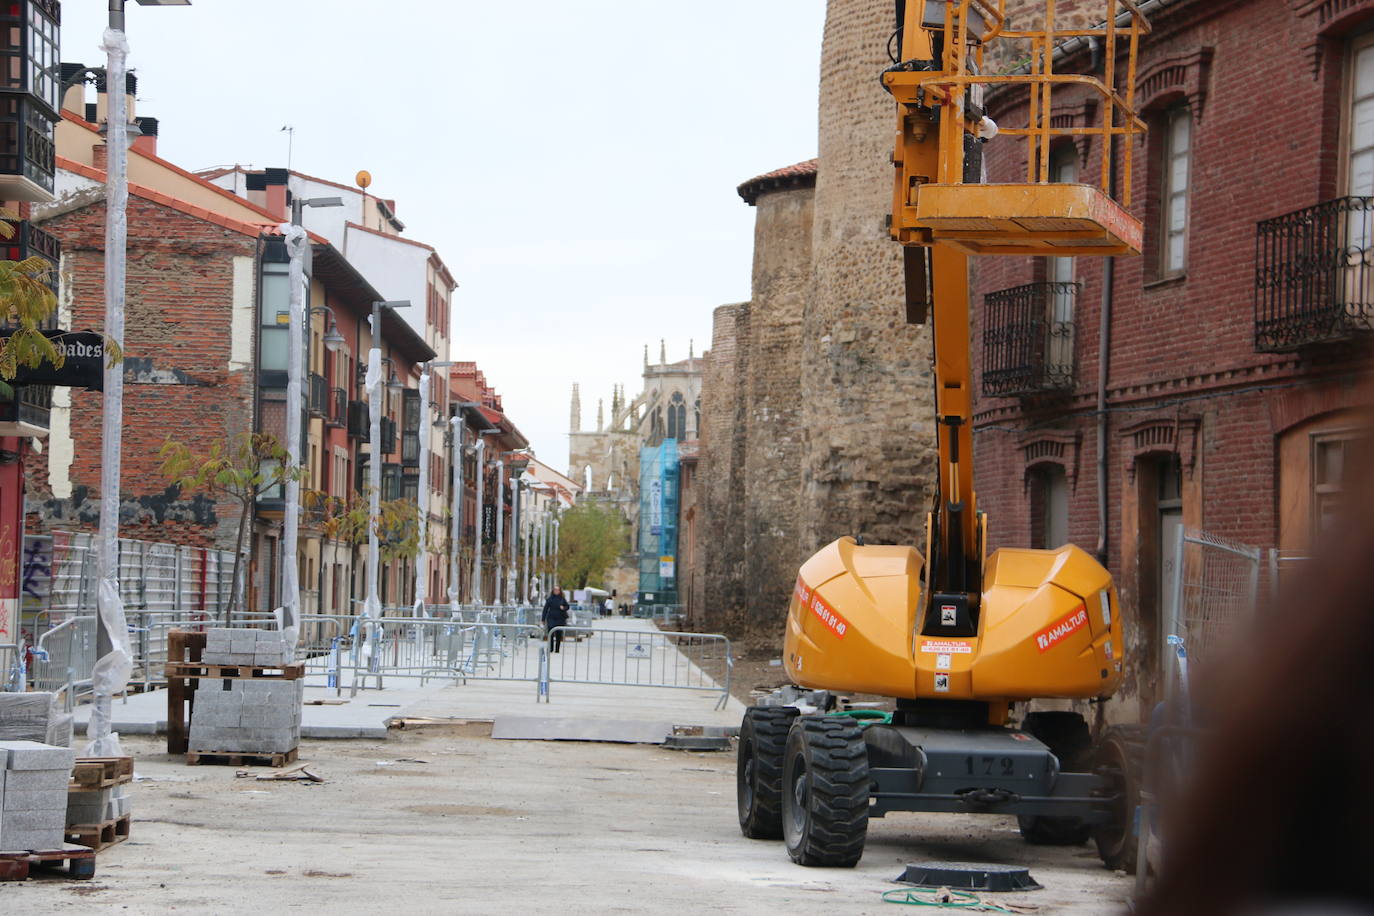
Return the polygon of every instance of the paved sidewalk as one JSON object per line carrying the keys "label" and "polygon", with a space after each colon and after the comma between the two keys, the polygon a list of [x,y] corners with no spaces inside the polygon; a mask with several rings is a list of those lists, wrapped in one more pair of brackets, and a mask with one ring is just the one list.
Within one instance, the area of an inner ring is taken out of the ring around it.
{"label": "paved sidewalk", "polygon": [[[351,698],[347,670],[343,690],[325,686],[324,675],[308,675],[305,701],[329,701],[331,705],[305,705],[302,720],[303,738],[385,738],[390,719],[417,718],[491,720],[504,716],[663,721],[682,726],[738,726],[745,708],[732,697],[717,711],[720,693],[707,690],[669,688],[635,685],[604,685],[553,681],[547,702],[540,702],[536,681],[485,680],[470,676],[464,686],[451,680],[433,679],[422,685],[418,679],[385,677],[383,689],[363,689]],[[116,700],[113,710],[113,730],[128,734],[165,734],[167,701],[164,689]],[[565,643],[564,651],[552,657],[555,678],[577,658],[579,670],[624,672],[625,638],[593,637],[579,643]],[[643,632],[647,638],[658,631],[650,621],[614,617],[603,622],[606,630]],[[76,709],[77,733],[82,735],[90,710],[89,705]],[[690,682],[711,685],[711,681],[703,675]],[[694,668],[684,659],[676,659],[676,667]],[[530,639],[531,649],[541,644]]]}

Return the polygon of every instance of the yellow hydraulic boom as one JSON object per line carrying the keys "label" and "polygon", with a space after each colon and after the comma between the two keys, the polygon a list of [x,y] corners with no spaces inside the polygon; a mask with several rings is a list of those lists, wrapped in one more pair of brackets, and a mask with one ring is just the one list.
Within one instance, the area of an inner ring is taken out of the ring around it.
{"label": "yellow hydraulic boom", "polygon": [[[1005,0],[897,0],[899,62],[882,75],[898,107],[891,235],[905,247],[908,321],[933,324],[939,474],[937,503],[927,522],[927,557],[908,547],[867,547],[842,538],[803,565],[789,615],[785,663],[796,682],[809,687],[874,692],[901,698],[977,700],[987,704],[989,722],[1004,722],[1009,702],[1040,696],[1087,697],[1111,695],[1120,681],[1122,644],[1113,583],[1101,565],[1075,546],[1046,551],[1005,549],[985,558],[985,529],[973,486],[969,263],[971,255],[1118,255],[1139,253],[1143,227],[1130,213],[1132,137],[1145,129],[1133,106],[1138,40],[1150,27],[1133,0],[1104,0],[1105,20],[1095,29],[1055,30],[1055,0],[1046,0],[1044,21],[1036,29],[1014,30],[1006,17]],[[1089,184],[1050,184],[1049,151],[1056,138],[1085,134],[1099,138],[1103,153],[1099,181]],[[982,148],[995,137],[1028,143],[1026,180],[1015,184],[983,183]],[[1051,120],[1055,88],[1081,86],[1097,95],[1100,124],[1056,128]],[[1021,84],[1029,91],[1029,117],[1025,125],[996,126],[982,105],[988,87]],[[1056,71],[1056,48],[1073,38],[1100,42],[1105,69],[1099,75]],[[998,44],[1025,62],[1007,72],[988,73]],[[1120,195],[1111,195],[1114,149],[1120,151]]]}

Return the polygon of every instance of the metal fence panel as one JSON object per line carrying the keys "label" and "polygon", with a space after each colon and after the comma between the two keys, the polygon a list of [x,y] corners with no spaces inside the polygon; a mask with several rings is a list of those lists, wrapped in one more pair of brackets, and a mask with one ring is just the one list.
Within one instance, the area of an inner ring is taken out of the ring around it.
{"label": "metal fence panel", "polygon": [[[1181,529],[1175,547],[1174,559],[1178,570],[1164,636],[1182,637],[1190,660],[1204,664],[1224,654],[1226,648],[1247,630],[1256,616],[1260,569],[1263,551],[1204,532]],[[1165,654],[1160,671],[1170,671],[1169,657],[1174,651],[1165,638]]]}
{"label": "metal fence panel", "polygon": [[666,631],[601,629],[592,627],[555,627],[550,638],[563,637],[560,650],[549,654],[548,681],[720,691],[720,707],[728,700],[733,661],[729,639],[723,635]]}

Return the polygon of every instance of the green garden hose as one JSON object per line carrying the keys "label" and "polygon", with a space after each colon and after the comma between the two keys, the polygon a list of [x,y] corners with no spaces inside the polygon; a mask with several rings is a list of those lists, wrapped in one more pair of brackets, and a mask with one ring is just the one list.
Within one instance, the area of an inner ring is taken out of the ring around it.
{"label": "green garden hose", "polygon": [[960,909],[972,911],[991,912],[1013,914],[1017,911],[983,899],[976,894],[952,889],[945,889],[930,892],[934,897],[922,897],[914,890],[904,888],[885,891],[882,896],[883,901],[888,903],[954,910]]}

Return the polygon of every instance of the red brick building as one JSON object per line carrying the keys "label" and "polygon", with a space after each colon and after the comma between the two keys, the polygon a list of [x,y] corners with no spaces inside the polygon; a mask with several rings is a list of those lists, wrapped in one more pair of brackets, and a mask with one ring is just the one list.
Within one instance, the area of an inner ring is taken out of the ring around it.
{"label": "red brick building", "polygon": [[[1146,225],[1143,257],[1107,259],[983,258],[976,261],[973,348],[979,395],[975,408],[978,493],[989,520],[989,545],[1051,547],[1070,541],[1096,552],[1110,566],[1135,627],[1126,695],[1147,703],[1155,696],[1162,615],[1170,593],[1172,546],[1180,524],[1252,545],[1303,554],[1341,493],[1344,454],[1364,436],[1370,376],[1365,345],[1374,322],[1374,0],[1153,0],[1143,4],[1155,27],[1140,51],[1137,103],[1152,130],[1135,142],[1133,211]],[[1052,181],[1098,175],[1104,151],[1099,137],[1066,137],[1051,153]],[[1025,180],[1025,146],[1003,136],[984,147],[991,182]],[[1101,117],[1087,97],[1065,89],[1053,97],[1054,126],[1088,126]],[[988,94],[989,115],[1006,126],[1026,123],[1026,98],[1005,90]],[[1096,64],[1085,50],[1058,63],[1056,70],[1086,72]],[[1115,151],[1119,179],[1124,149]]]}

